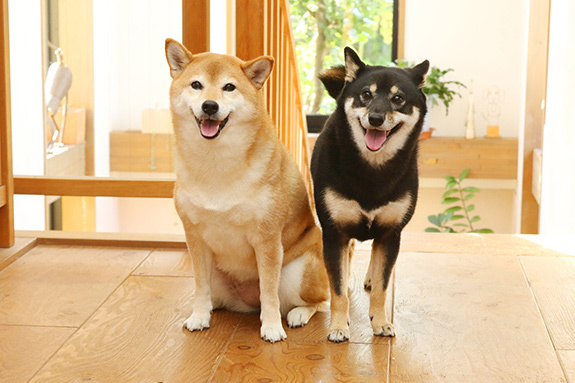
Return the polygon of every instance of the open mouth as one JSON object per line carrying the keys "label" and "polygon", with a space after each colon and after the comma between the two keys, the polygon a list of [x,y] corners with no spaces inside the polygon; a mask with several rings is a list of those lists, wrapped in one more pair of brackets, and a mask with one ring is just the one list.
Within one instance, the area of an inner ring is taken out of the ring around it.
{"label": "open mouth", "polygon": [[374,152],[380,150],[388,138],[390,136],[398,130],[403,124],[403,122],[398,123],[396,126],[389,130],[382,130],[371,128],[365,129],[362,124],[360,120],[358,119],[361,126],[364,131],[364,137],[366,146],[369,150]]}
{"label": "open mouth", "polygon": [[194,116],[195,117],[202,136],[207,139],[213,139],[219,136],[219,135],[225,126],[229,119],[229,114],[224,120],[202,119],[201,120]]}

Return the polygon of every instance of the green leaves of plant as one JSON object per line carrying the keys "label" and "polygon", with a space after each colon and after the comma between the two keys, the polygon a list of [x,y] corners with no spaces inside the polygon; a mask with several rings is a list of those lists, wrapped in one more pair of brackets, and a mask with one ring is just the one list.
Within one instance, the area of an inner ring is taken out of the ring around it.
{"label": "green leaves of plant", "polygon": [[486,228],[482,229],[479,229],[474,231],[474,232],[479,233],[491,234],[495,232],[494,231],[490,229]]}
{"label": "green leaves of plant", "polygon": [[429,217],[428,215],[428,221],[432,223],[432,224],[437,226],[441,226],[441,223],[438,217],[439,216],[434,215],[430,215]]}
{"label": "green leaves of plant", "polygon": [[459,211],[464,209],[460,206],[454,206],[445,210],[444,213],[453,213]]}
{"label": "green leaves of plant", "polygon": [[458,190],[454,188],[451,189],[446,191],[442,196],[442,198],[445,198],[452,194],[456,192],[458,192]]}
{"label": "green leaves of plant", "polygon": [[[476,187],[462,187],[461,182],[469,176],[470,170],[467,168],[462,171],[458,177],[451,176],[443,177],[447,182],[445,187],[446,191],[442,195],[442,204],[448,204],[460,203],[447,209],[437,215],[429,215],[428,220],[436,227],[429,227],[424,230],[427,232],[440,232],[455,233],[459,232],[486,233],[493,233],[493,230],[485,228],[483,229],[474,229],[473,224],[481,219],[478,215],[471,217],[467,214],[475,210],[475,205],[465,203],[474,197],[476,193],[480,192],[480,189]],[[459,231],[455,230],[455,227],[464,228]],[[459,222],[451,224],[452,221],[459,221]],[[467,223],[461,223],[463,219]],[[454,214],[457,212],[461,214]]]}
{"label": "green leaves of plant", "polygon": [[469,174],[470,170],[471,169],[467,168],[463,170],[459,176],[459,182],[462,182]]}

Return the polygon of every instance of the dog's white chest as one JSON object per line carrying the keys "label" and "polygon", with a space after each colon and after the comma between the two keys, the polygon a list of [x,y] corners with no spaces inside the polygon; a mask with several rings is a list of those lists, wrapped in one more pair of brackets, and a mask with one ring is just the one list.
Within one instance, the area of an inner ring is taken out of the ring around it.
{"label": "dog's white chest", "polygon": [[236,226],[242,226],[250,222],[259,221],[267,209],[272,194],[266,189],[262,189],[255,191],[243,191],[239,190],[234,193],[223,191],[216,191],[208,192],[204,190],[183,190],[179,189],[175,196],[179,213],[184,215],[190,220],[192,224],[207,223],[212,223],[221,226],[228,224]]}
{"label": "dog's white chest", "polygon": [[194,164],[194,166],[186,166],[180,165],[177,171],[177,186],[175,197],[180,215],[184,214],[195,224],[212,220],[222,224],[229,223],[237,226],[258,219],[268,208],[272,195],[270,187],[266,185],[262,186],[261,181],[265,176],[267,156],[263,156],[259,161],[254,161],[249,167],[242,161],[223,158],[213,153],[205,158],[194,157],[190,154],[184,158],[178,158],[178,164]]}
{"label": "dog's white chest", "polygon": [[405,217],[411,203],[411,195],[408,193],[398,200],[390,202],[376,209],[368,211],[362,209],[358,202],[354,200],[346,199],[338,193],[333,190],[328,188],[325,192],[324,197],[324,201],[332,219],[339,224],[350,224],[360,222],[365,218],[369,227],[376,223],[380,225],[392,225],[400,223]]}

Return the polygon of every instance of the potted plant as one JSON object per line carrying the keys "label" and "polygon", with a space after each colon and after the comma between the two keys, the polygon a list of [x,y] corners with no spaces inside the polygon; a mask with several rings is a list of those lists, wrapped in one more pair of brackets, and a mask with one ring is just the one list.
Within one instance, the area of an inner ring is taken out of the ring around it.
{"label": "potted plant", "polygon": [[[424,125],[422,131],[422,138],[426,138],[431,135],[431,131],[429,121],[429,112],[433,106],[438,105],[441,101],[446,109],[446,116],[448,113],[449,107],[455,96],[461,97],[461,94],[454,90],[452,86],[456,86],[466,88],[464,84],[458,81],[446,81],[443,77],[454,70],[450,68],[446,69],[440,69],[435,66],[431,66],[429,71],[427,74],[425,84],[422,89],[427,97],[428,109],[428,113],[424,121]],[[396,60],[395,65],[402,68],[412,67],[414,64],[404,60]]]}
{"label": "potted plant", "polygon": [[462,182],[469,176],[470,169],[468,168],[462,171],[459,177],[449,176],[445,177],[446,183],[446,190],[442,197],[442,204],[453,205],[437,215],[430,215],[427,220],[435,226],[425,228],[425,232],[444,233],[493,233],[493,230],[486,228],[478,228],[473,225],[481,219],[479,215],[475,215],[469,214],[475,210],[475,205],[468,202],[481,190],[476,187],[463,187]]}

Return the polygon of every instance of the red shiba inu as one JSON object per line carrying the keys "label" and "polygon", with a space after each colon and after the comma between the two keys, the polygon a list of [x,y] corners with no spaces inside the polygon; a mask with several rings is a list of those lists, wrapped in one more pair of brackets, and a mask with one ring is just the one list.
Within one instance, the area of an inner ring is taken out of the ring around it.
{"label": "red shiba inu", "polygon": [[173,81],[170,90],[170,105],[176,140],[176,182],[174,198],[177,211],[184,225],[188,249],[193,261],[196,288],[192,314],[183,325],[190,331],[209,329],[212,309],[223,308],[245,312],[261,309],[261,338],[273,343],[287,338],[280,318],[287,314],[288,327],[304,326],[316,311],[329,299],[329,283],[323,262],[321,232],[315,221],[302,177],[290,154],[279,140],[266,110],[261,89],[273,68],[274,58],[264,56],[245,62],[233,56],[209,53],[193,54],[177,41],[166,39],[166,55]]}

